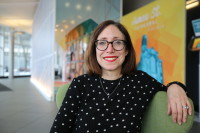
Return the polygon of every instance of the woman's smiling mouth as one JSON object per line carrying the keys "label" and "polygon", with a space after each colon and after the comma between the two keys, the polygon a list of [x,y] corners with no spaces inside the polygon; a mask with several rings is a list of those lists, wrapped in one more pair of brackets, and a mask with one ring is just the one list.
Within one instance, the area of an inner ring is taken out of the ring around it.
{"label": "woman's smiling mouth", "polygon": [[119,57],[115,56],[105,56],[107,57],[103,57],[103,59],[109,62],[113,62]]}

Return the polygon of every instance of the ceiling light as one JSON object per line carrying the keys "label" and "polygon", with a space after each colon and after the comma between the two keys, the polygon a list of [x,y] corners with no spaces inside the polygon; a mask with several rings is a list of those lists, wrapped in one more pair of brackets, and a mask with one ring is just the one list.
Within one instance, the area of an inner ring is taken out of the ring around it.
{"label": "ceiling light", "polygon": [[17,35],[21,35],[26,33],[22,31],[21,31],[15,31],[13,32]]}
{"label": "ceiling light", "polygon": [[63,32],[65,30],[62,29],[59,31]]}
{"label": "ceiling light", "polygon": [[80,19],[84,18],[82,16],[78,15],[78,18]]}
{"label": "ceiling light", "polygon": [[68,25],[64,25],[64,27],[66,30],[69,26]]}
{"label": "ceiling light", "polygon": [[73,20],[70,21],[71,24],[75,24],[75,21]]}
{"label": "ceiling light", "polygon": [[57,29],[59,26],[57,23],[56,25]]}
{"label": "ceiling light", "polygon": [[61,21],[64,23],[66,23],[66,20]]}
{"label": "ceiling light", "polygon": [[65,4],[65,7],[69,7],[70,5],[69,1],[68,3],[67,1]]}
{"label": "ceiling light", "polygon": [[89,11],[91,11],[91,6],[87,5],[89,6],[86,6],[86,10]]}
{"label": "ceiling light", "polygon": [[7,26],[12,27],[19,30],[29,32],[27,33],[31,33],[32,31],[32,25],[33,21],[30,19],[15,19],[9,18],[11,19],[7,18],[9,19],[5,18],[1,18],[0,16],[0,24]]}
{"label": "ceiling light", "polygon": [[195,0],[189,0],[191,1],[187,1],[186,4],[186,8],[187,10],[195,7],[199,5],[199,1]]}
{"label": "ceiling light", "polygon": [[81,4],[77,4],[76,7],[77,10],[80,10],[81,8]]}
{"label": "ceiling light", "polygon": [[186,5],[190,4],[197,1],[198,0],[187,0],[186,3]]}

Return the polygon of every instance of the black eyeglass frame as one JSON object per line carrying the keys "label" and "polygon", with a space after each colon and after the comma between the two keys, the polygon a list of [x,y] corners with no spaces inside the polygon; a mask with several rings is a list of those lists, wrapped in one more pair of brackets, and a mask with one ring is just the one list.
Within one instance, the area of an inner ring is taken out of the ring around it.
{"label": "black eyeglass frame", "polygon": [[[95,40],[94,42],[95,44],[97,49],[101,51],[105,51],[108,47],[110,43],[115,51],[120,51],[124,49],[126,45],[125,44],[126,44],[126,40],[114,40],[110,42],[106,40]],[[118,50],[116,50],[113,46],[113,42],[115,42],[116,41],[120,41],[124,42],[124,46],[122,49]],[[103,41],[107,42],[107,47],[103,50],[98,49],[96,42],[97,43],[99,41]]]}

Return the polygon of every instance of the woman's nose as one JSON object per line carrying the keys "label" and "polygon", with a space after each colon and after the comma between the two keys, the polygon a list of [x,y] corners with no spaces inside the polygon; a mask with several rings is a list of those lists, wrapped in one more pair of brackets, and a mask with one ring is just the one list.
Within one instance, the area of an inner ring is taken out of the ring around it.
{"label": "woman's nose", "polygon": [[114,49],[112,44],[110,42],[108,45],[108,49],[107,47],[106,52],[114,52]]}

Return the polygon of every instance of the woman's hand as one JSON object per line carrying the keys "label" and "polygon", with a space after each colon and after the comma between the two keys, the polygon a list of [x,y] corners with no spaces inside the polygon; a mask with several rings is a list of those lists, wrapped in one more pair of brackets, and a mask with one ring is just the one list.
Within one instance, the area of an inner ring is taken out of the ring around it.
{"label": "woman's hand", "polygon": [[192,108],[188,98],[185,91],[180,86],[176,84],[173,84],[169,86],[167,90],[168,100],[168,115],[172,115],[172,117],[173,121],[178,123],[180,126],[183,122],[185,123],[187,119],[187,116],[192,114]]}

